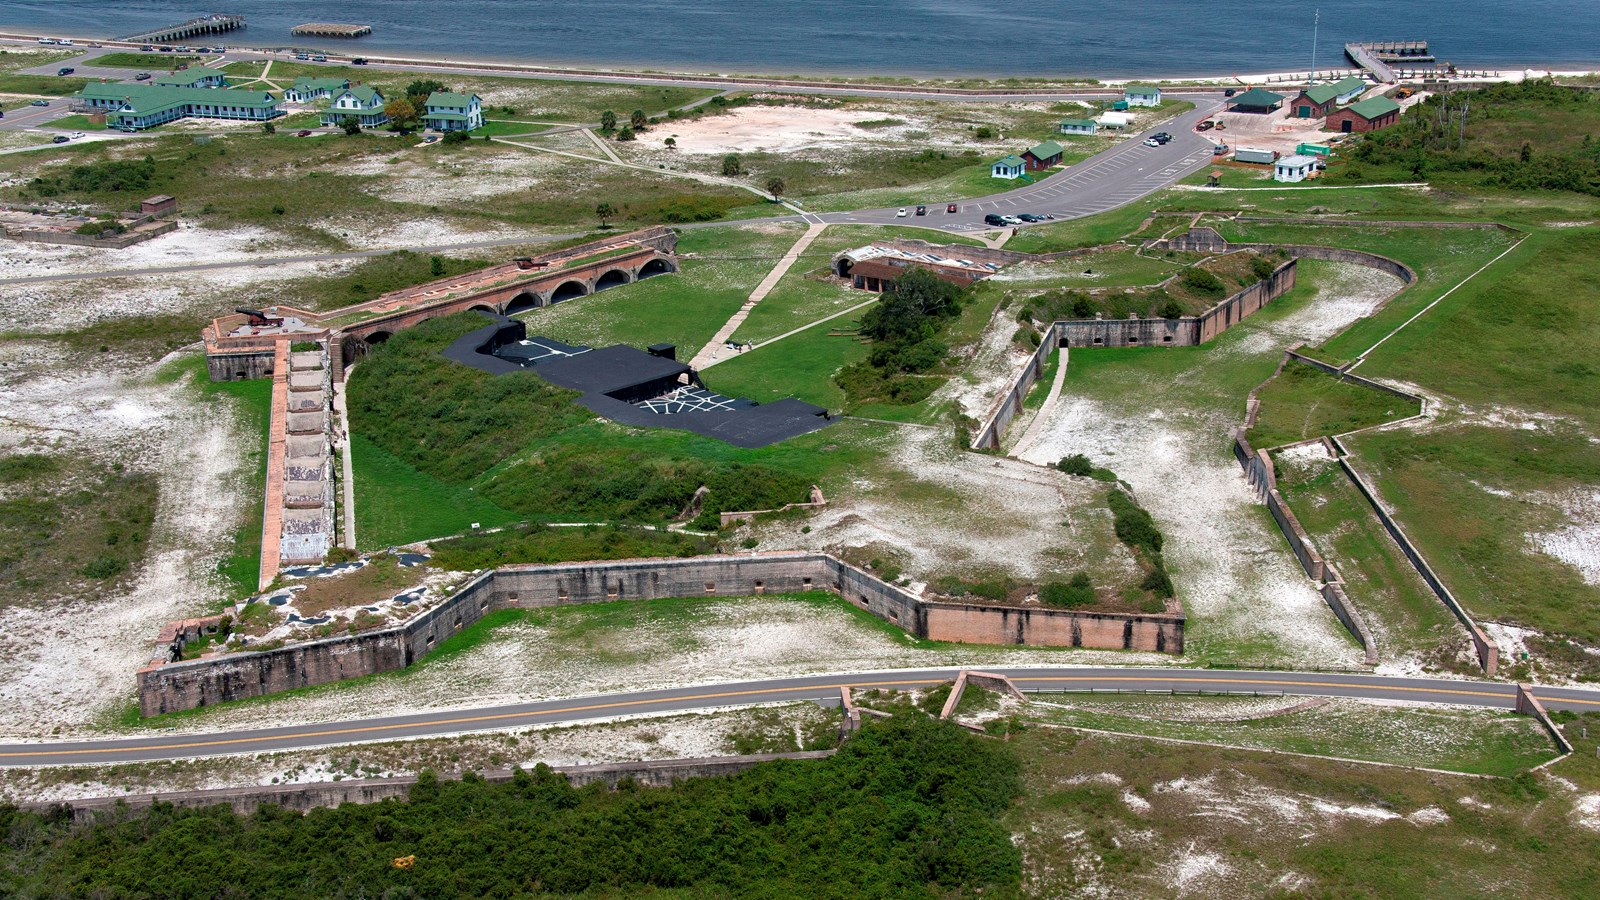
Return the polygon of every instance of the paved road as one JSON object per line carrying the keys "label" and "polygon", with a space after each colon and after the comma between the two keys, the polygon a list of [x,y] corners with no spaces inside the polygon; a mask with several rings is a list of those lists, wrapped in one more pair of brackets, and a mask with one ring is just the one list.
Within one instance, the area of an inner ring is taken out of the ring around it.
{"label": "paved road", "polygon": [[[795,677],[594,696],[405,716],[381,717],[287,727],[193,734],[168,733],[150,737],[88,742],[47,742],[0,745],[0,766],[105,764],[300,749],[361,742],[444,736],[479,731],[601,719],[622,715],[659,714],[768,703],[807,701],[837,703],[839,687],[911,689],[953,680],[958,670],[941,668]],[[1512,709],[1516,690],[1514,685],[1476,681],[1337,674],[1149,668],[1071,668],[991,668],[1011,677],[1024,691],[1072,691],[1109,690],[1255,693],[1393,700],[1416,703]],[[1551,709],[1600,710],[1600,691],[1540,687],[1534,693]]]}

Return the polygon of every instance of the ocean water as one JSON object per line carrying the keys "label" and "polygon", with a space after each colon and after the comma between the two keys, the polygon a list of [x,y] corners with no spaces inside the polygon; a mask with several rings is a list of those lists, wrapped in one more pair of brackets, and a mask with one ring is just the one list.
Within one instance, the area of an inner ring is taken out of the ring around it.
{"label": "ocean water", "polygon": [[[106,37],[179,22],[210,11],[243,14],[249,27],[225,38],[232,45],[301,47],[548,65],[620,66],[724,73],[1033,76],[1205,75],[1307,69],[1313,56],[1313,3],[1297,4],[1273,0],[1054,0],[1011,4],[980,0],[464,0],[222,0],[211,10],[188,0],[5,0],[0,3],[0,29]],[[1343,43],[1361,40],[1429,40],[1437,57],[1466,67],[1499,69],[1600,67],[1600,0],[1343,0],[1320,7],[1318,66],[1343,65]],[[328,20],[372,25],[375,34],[356,40],[293,38],[288,30],[299,23]]]}

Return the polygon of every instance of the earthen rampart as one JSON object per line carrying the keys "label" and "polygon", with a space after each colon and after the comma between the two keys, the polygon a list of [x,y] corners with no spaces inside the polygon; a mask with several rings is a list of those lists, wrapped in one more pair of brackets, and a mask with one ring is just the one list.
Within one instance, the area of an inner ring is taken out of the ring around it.
{"label": "earthen rampart", "polygon": [[737,597],[827,590],[918,637],[945,641],[1137,650],[1181,654],[1185,619],[1175,604],[1160,614],[1127,614],[1026,607],[985,606],[928,601],[820,552],[745,555],[507,567],[483,573],[443,602],[411,620],[391,628],[251,652],[230,653],[190,661],[148,665],[137,673],[141,714],[154,715],[404,668],[418,661],[451,636],[493,610],[674,597]]}

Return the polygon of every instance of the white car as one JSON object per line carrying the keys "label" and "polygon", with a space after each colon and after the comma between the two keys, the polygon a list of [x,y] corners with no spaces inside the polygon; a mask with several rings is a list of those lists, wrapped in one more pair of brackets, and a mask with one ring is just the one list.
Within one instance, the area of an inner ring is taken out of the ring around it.
{"label": "white car", "polygon": [[1003,215],[1002,218],[1005,224],[1014,226],[1024,224],[1020,218],[1010,215]]}
{"label": "white car", "polygon": [[1143,144],[1148,147],[1156,148],[1161,146],[1162,142],[1153,137],[1143,140]]}
{"label": "white car", "polygon": [[897,217],[907,217],[908,214],[907,209],[902,207],[898,209]]}
{"label": "white car", "polygon": [[81,132],[73,132],[69,134],[69,138],[73,140],[84,138],[86,134],[80,131]]}

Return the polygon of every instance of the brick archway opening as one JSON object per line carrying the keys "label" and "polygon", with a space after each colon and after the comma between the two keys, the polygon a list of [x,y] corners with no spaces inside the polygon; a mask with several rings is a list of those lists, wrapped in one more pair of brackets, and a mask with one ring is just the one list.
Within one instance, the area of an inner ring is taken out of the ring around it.
{"label": "brick archway opening", "polygon": [[537,295],[531,292],[524,291],[512,298],[505,308],[505,315],[510,316],[542,305]]}
{"label": "brick archway opening", "polygon": [[641,280],[658,275],[671,273],[676,271],[670,261],[662,258],[655,258],[646,263],[639,271],[638,280]]}
{"label": "brick archway opening", "polygon": [[549,301],[553,304],[580,297],[586,296],[589,292],[586,286],[580,282],[574,281],[567,281],[558,286],[551,294]]}
{"label": "brick archway opening", "polygon": [[619,269],[613,269],[605,272],[596,280],[594,290],[598,292],[613,287],[624,285],[630,282],[630,277],[626,271]]}

